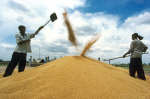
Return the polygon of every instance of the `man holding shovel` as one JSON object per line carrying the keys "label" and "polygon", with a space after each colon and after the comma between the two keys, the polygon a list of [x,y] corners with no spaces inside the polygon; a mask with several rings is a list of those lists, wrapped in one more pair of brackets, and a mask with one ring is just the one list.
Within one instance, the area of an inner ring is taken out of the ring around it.
{"label": "man holding shovel", "polygon": [[18,68],[18,72],[23,72],[25,68],[26,64],[26,59],[27,53],[30,53],[31,52],[31,48],[30,43],[31,39],[35,37],[35,35],[37,35],[41,29],[45,27],[50,21],[54,22],[57,18],[56,13],[54,13],[50,15],[50,19],[42,26],[41,26],[37,29],[35,33],[31,34],[29,34],[25,33],[26,29],[26,27],[22,25],[21,25],[18,27],[19,31],[19,32],[20,33],[16,34],[15,38],[16,36],[16,41],[17,45],[14,52],[13,53],[10,63],[9,63],[3,76],[4,77],[10,76],[13,72],[17,64],[19,64]]}
{"label": "man holding shovel", "polygon": [[43,27],[44,26],[41,26],[37,29],[35,33],[31,34],[25,33],[26,29],[26,27],[22,25],[21,25],[17,28],[19,29],[19,33],[17,34],[16,34],[15,38],[16,36],[16,41],[17,45],[13,53],[10,63],[9,63],[3,76],[4,77],[6,77],[12,74],[17,64],[19,64],[18,68],[18,72],[23,72],[25,68],[26,63],[26,59],[27,53],[30,53],[31,52],[31,48],[30,43],[31,39],[35,37]]}
{"label": "man holding shovel", "polygon": [[137,76],[139,79],[146,80],[145,74],[143,69],[142,62],[142,55],[144,51],[145,53],[148,48],[141,40],[144,38],[137,33],[133,33],[135,34],[132,34],[132,40],[133,40],[130,45],[130,49],[122,56],[125,57],[126,57],[126,55],[131,53],[130,63],[129,68],[129,72],[131,77],[135,77],[135,73],[137,72]]}

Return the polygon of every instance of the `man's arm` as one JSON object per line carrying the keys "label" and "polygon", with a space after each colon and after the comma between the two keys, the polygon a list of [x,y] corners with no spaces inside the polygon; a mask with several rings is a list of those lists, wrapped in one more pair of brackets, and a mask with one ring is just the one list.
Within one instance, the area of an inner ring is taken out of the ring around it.
{"label": "man's arm", "polygon": [[30,39],[35,37],[35,34],[36,36],[43,27],[44,29],[44,26],[40,26],[35,32],[36,33],[30,34],[29,39],[30,37]]}
{"label": "man's arm", "polygon": [[129,54],[133,51],[134,47],[133,44],[134,46],[133,42],[134,44],[133,40],[130,45],[130,49],[123,55],[123,57],[127,57],[125,56]]}
{"label": "man's arm", "polygon": [[24,40],[22,41],[21,41],[17,44],[22,44],[30,41],[31,40]]}
{"label": "man's arm", "polygon": [[44,28],[44,26],[40,26],[36,31],[34,34],[37,35],[42,28]]}
{"label": "man's arm", "polygon": [[142,51],[145,52],[146,52],[148,48],[141,40],[142,47],[143,45]]}
{"label": "man's arm", "polygon": [[123,57],[127,57],[125,56],[131,53],[131,49],[130,49],[123,55]]}

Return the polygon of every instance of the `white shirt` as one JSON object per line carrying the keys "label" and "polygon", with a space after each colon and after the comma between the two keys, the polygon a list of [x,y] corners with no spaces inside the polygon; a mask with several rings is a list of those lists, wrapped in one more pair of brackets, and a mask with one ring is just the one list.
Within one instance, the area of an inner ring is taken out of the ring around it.
{"label": "white shirt", "polygon": [[131,42],[129,51],[131,54],[131,58],[140,58],[141,57],[143,52],[144,52],[144,48],[148,47],[140,40],[134,39],[136,40],[134,40]]}
{"label": "white shirt", "polygon": [[23,36],[19,33],[15,35],[16,39],[17,46],[16,47],[14,52],[21,53],[26,53],[24,54],[28,53],[31,53],[31,48],[30,41],[20,44],[18,44],[19,42],[27,40],[32,40],[30,39],[34,38],[35,35],[34,34],[30,34],[28,33]]}

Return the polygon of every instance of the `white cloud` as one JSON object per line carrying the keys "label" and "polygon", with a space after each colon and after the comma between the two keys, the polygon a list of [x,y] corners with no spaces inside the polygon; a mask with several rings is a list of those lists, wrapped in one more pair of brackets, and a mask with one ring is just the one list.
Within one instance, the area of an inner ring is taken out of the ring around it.
{"label": "white cloud", "polygon": [[0,43],[0,46],[4,48],[9,48],[7,49],[11,48],[14,48],[15,46],[11,44],[5,43]]}
{"label": "white cloud", "polygon": [[[150,12],[146,11],[148,12],[139,13],[138,15],[129,17],[129,18],[125,20],[125,22],[120,25],[120,21],[118,17],[119,16],[115,16],[103,13],[93,13],[95,14],[89,13],[83,13],[75,11],[70,17],[70,20],[72,20],[72,23],[74,27],[76,33],[79,38],[80,38],[79,41],[82,42],[81,48],[82,47],[83,49],[83,47],[88,40],[94,35],[97,33],[100,33],[101,35],[100,40],[95,44],[91,50],[87,55],[93,57],[98,58],[96,57],[111,58],[121,56],[129,49],[131,38],[132,33],[137,32],[141,35],[144,36],[144,40],[143,41],[146,45],[150,47],[149,44],[149,38],[150,34],[148,34],[149,30],[150,23],[147,22],[150,21],[149,17],[150,13]],[[148,55],[147,57],[143,59],[146,60],[143,62],[149,62],[147,61]],[[83,35],[78,35],[81,33]]]}
{"label": "white cloud", "polygon": [[3,60],[9,59],[10,61],[11,57],[11,53],[12,54],[15,47],[16,46],[8,43],[0,43],[0,49],[1,47],[0,52],[1,52],[0,55],[0,59],[5,59]]}
{"label": "white cloud", "polygon": [[[100,57],[105,58],[111,58],[123,55],[128,49],[131,41],[131,34],[135,32],[139,32],[143,36],[145,37],[143,41],[145,43],[150,47],[150,39],[149,41],[150,33],[149,35],[150,27],[150,12],[148,11],[143,12],[127,18],[121,25],[119,16],[108,14],[102,12],[92,13],[86,13],[78,11],[76,8],[85,6],[86,2],[85,0],[60,0],[56,1],[52,0],[23,0],[25,1],[17,0],[11,0],[16,7],[10,6],[9,1],[4,1],[0,4],[2,9],[0,9],[2,18],[1,19],[2,21],[0,33],[4,32],[6,33],[1,34],[0,43],[5,43],[4,40],[7,36],[17,33],[17,26],[20,24],[26,24],[28,32],[34,32],[39,26],[43,24],[48,20],[49,16],[52,12],[56,12],[58,16],[58,21],[51,23],[42,30],[32,41],[32,47],[33,53],[28,56],[33,55],[33,57],[39,57],[39,47],[40,49],[40,56],[51,56],[78,55],[80,53],[87,42],[89,40],[96,34],[101,34],[100,38],[87,54],[88,56],[96,58],[100,56]],[[68,15],[80,45],[78,52],[68,41],[67,35],[68,36],[66,28],[64,25],[62,14],[65,8],[72,11]],[[14,44],[7,42],[8,43],[0,46],[5,49],[1,52],[6,53],[6,47],[10,47],[13,48]],[[16,10],[16,8],[21,6],[17,5],[22,5],[22,10]],[[10,58],[10,54],[4,58],[6,59]],[[150,56],[146,56],[145,62],[147,62],[147,58]],[[125,60],[117,60],[123,62]],[[12,48],[10,52],[13,52]],[[129,61],[126,58],[125,61]],[[22,11],[25,10],[27,11]]]}
{"label": "white cloud", "polygon": [[[63,25],[62,14],[64,10],[64,8],[73,10],[77,8],[77,7],[81,7],[84,6],[85,2],[85,0],[57,0],[37,0],[26,0],[22,1],[18,0],[10,0],[12,1],[6,0],[2,0],[0,4],[0,17],[1,15],[0,24],[1,28],[0,33],[1,33],[0,42],[4,43],[8,41],[6,38],[11,35],[15,35],[15,33],[19,31],[17,29],[18,25],[23,24],[26,26],[27,26],[27,32],[34,32],[39,26],[43,24],[48,20],[51,13],[56,12],[58,17],[58,19],[55,23],[51,23],[47,26],[46,26],[44,30],[42,30],[38,36],[34,39],[33,38],[32,44],[33,46],[40,47],[40,46],[45,48],[44,44],[45,45],[47,45],[53,43],[58,40],[63,39],[67,39],[67,33],[65,33],[66,31]],[[8,42],[11,46],[12,42]],[[13,37],[12,38],[15,42],[15,38]],[[4,50],[4,48],[7,46],[2,46]],[[9,58],[4,58],[7,59]]]}

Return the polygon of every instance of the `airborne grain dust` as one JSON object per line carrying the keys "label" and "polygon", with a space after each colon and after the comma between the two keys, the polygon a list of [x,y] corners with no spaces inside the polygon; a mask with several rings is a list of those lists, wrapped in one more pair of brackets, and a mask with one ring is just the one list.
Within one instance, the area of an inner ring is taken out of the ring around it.
{"label": "airborne grain dust", "polygon": [[77,42],[74,31],[73,30],[70,22],[67,16],[67,12],[65,12],[63,13],[64,19],[64,21],[66,25],[68,32],[68,38],[71,43],[75,46],[77,46]]}
{"label": "airborne grain dust", "polygon": [[91,39],[85,46],[83,50],[80,55],[80,56],[84,56],[86,52],[90,49],[93,44],[95,44],[95,43],[99,38],[101,36],[97,35]]}

